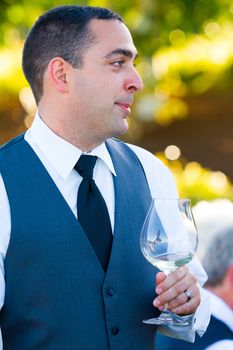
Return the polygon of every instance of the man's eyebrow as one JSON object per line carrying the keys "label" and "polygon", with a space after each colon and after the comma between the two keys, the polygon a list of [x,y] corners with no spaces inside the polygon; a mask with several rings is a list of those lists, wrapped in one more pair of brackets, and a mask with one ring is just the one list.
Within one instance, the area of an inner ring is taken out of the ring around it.
{"label": "man's eyebrow", "polygon": [[135,55],[134,55],[132,51],[124,49],[116,49],[108,53],[105,57],[105,58],[110,59],[112,56],[123,55],[131,59],[132,58],[136,59],[136,58],[138,55],[137,51]]}

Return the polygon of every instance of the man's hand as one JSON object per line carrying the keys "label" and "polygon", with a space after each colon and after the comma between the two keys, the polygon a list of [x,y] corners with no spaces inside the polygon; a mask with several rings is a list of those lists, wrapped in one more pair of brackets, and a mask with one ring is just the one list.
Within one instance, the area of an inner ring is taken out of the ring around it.
{"label": "man's hand", "polygon": [[[200,292],[197,284],[197,280],[195,276],[190,272],[187,266],[184,266],[171,273],[167,276],[162,272],[157,273],[156,278],[156,292],[159,296],[153,300],[153,305],[161,310],[164,308],[164,304],[168,303],[168,309],[172,312],[178,315],[185,315],[195,313],[196,310],[200,303]],[[188,291],[186,295],[185,291]],[[189,300],[189,294],[191,297]]]}

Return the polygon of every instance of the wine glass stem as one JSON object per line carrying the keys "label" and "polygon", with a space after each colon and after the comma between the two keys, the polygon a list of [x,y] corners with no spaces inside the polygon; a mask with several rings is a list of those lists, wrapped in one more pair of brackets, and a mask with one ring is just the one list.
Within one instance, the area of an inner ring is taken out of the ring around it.
{"label": "wine glass stem", "polygon": [[164,313],[168,313],[169,312],[168,309],[168,303],[165,303],[164,306],[164,310],[163,311]]}

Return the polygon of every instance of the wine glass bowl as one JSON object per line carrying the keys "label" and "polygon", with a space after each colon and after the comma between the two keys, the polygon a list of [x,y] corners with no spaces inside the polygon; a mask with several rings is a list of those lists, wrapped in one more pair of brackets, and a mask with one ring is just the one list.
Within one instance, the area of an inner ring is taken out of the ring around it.
{"label": "wine glass bowl", "polygon": [[[153,265],[162,271],[167,275],[173,271],[191,261],[196,251],[198,244],[198,239],[197,232],[190,205],[190,200],[186,199],[157,199],[153,198],[147,215],[141,231],[140,242],[141,251],[146,259]],[[184,323],[174,315],[170,314],[165,305],[165,310],[159,317],[150,320],[144,321],[146,323],[161,324],[184,325]]]}

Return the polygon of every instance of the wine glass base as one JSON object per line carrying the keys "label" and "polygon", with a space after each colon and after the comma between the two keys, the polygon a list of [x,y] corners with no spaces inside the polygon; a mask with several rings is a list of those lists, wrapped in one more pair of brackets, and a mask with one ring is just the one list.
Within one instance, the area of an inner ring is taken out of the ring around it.
{"label": "wine glass base", "polygon": [[143,320],[143,323],[147,324],[156,325],[163,325],[180,326],[188,326],[189,324],[189,322],[183,320],[170,317],[171,316],[167,317],[160,316],[160,317],[150,319],[146,320]]}

